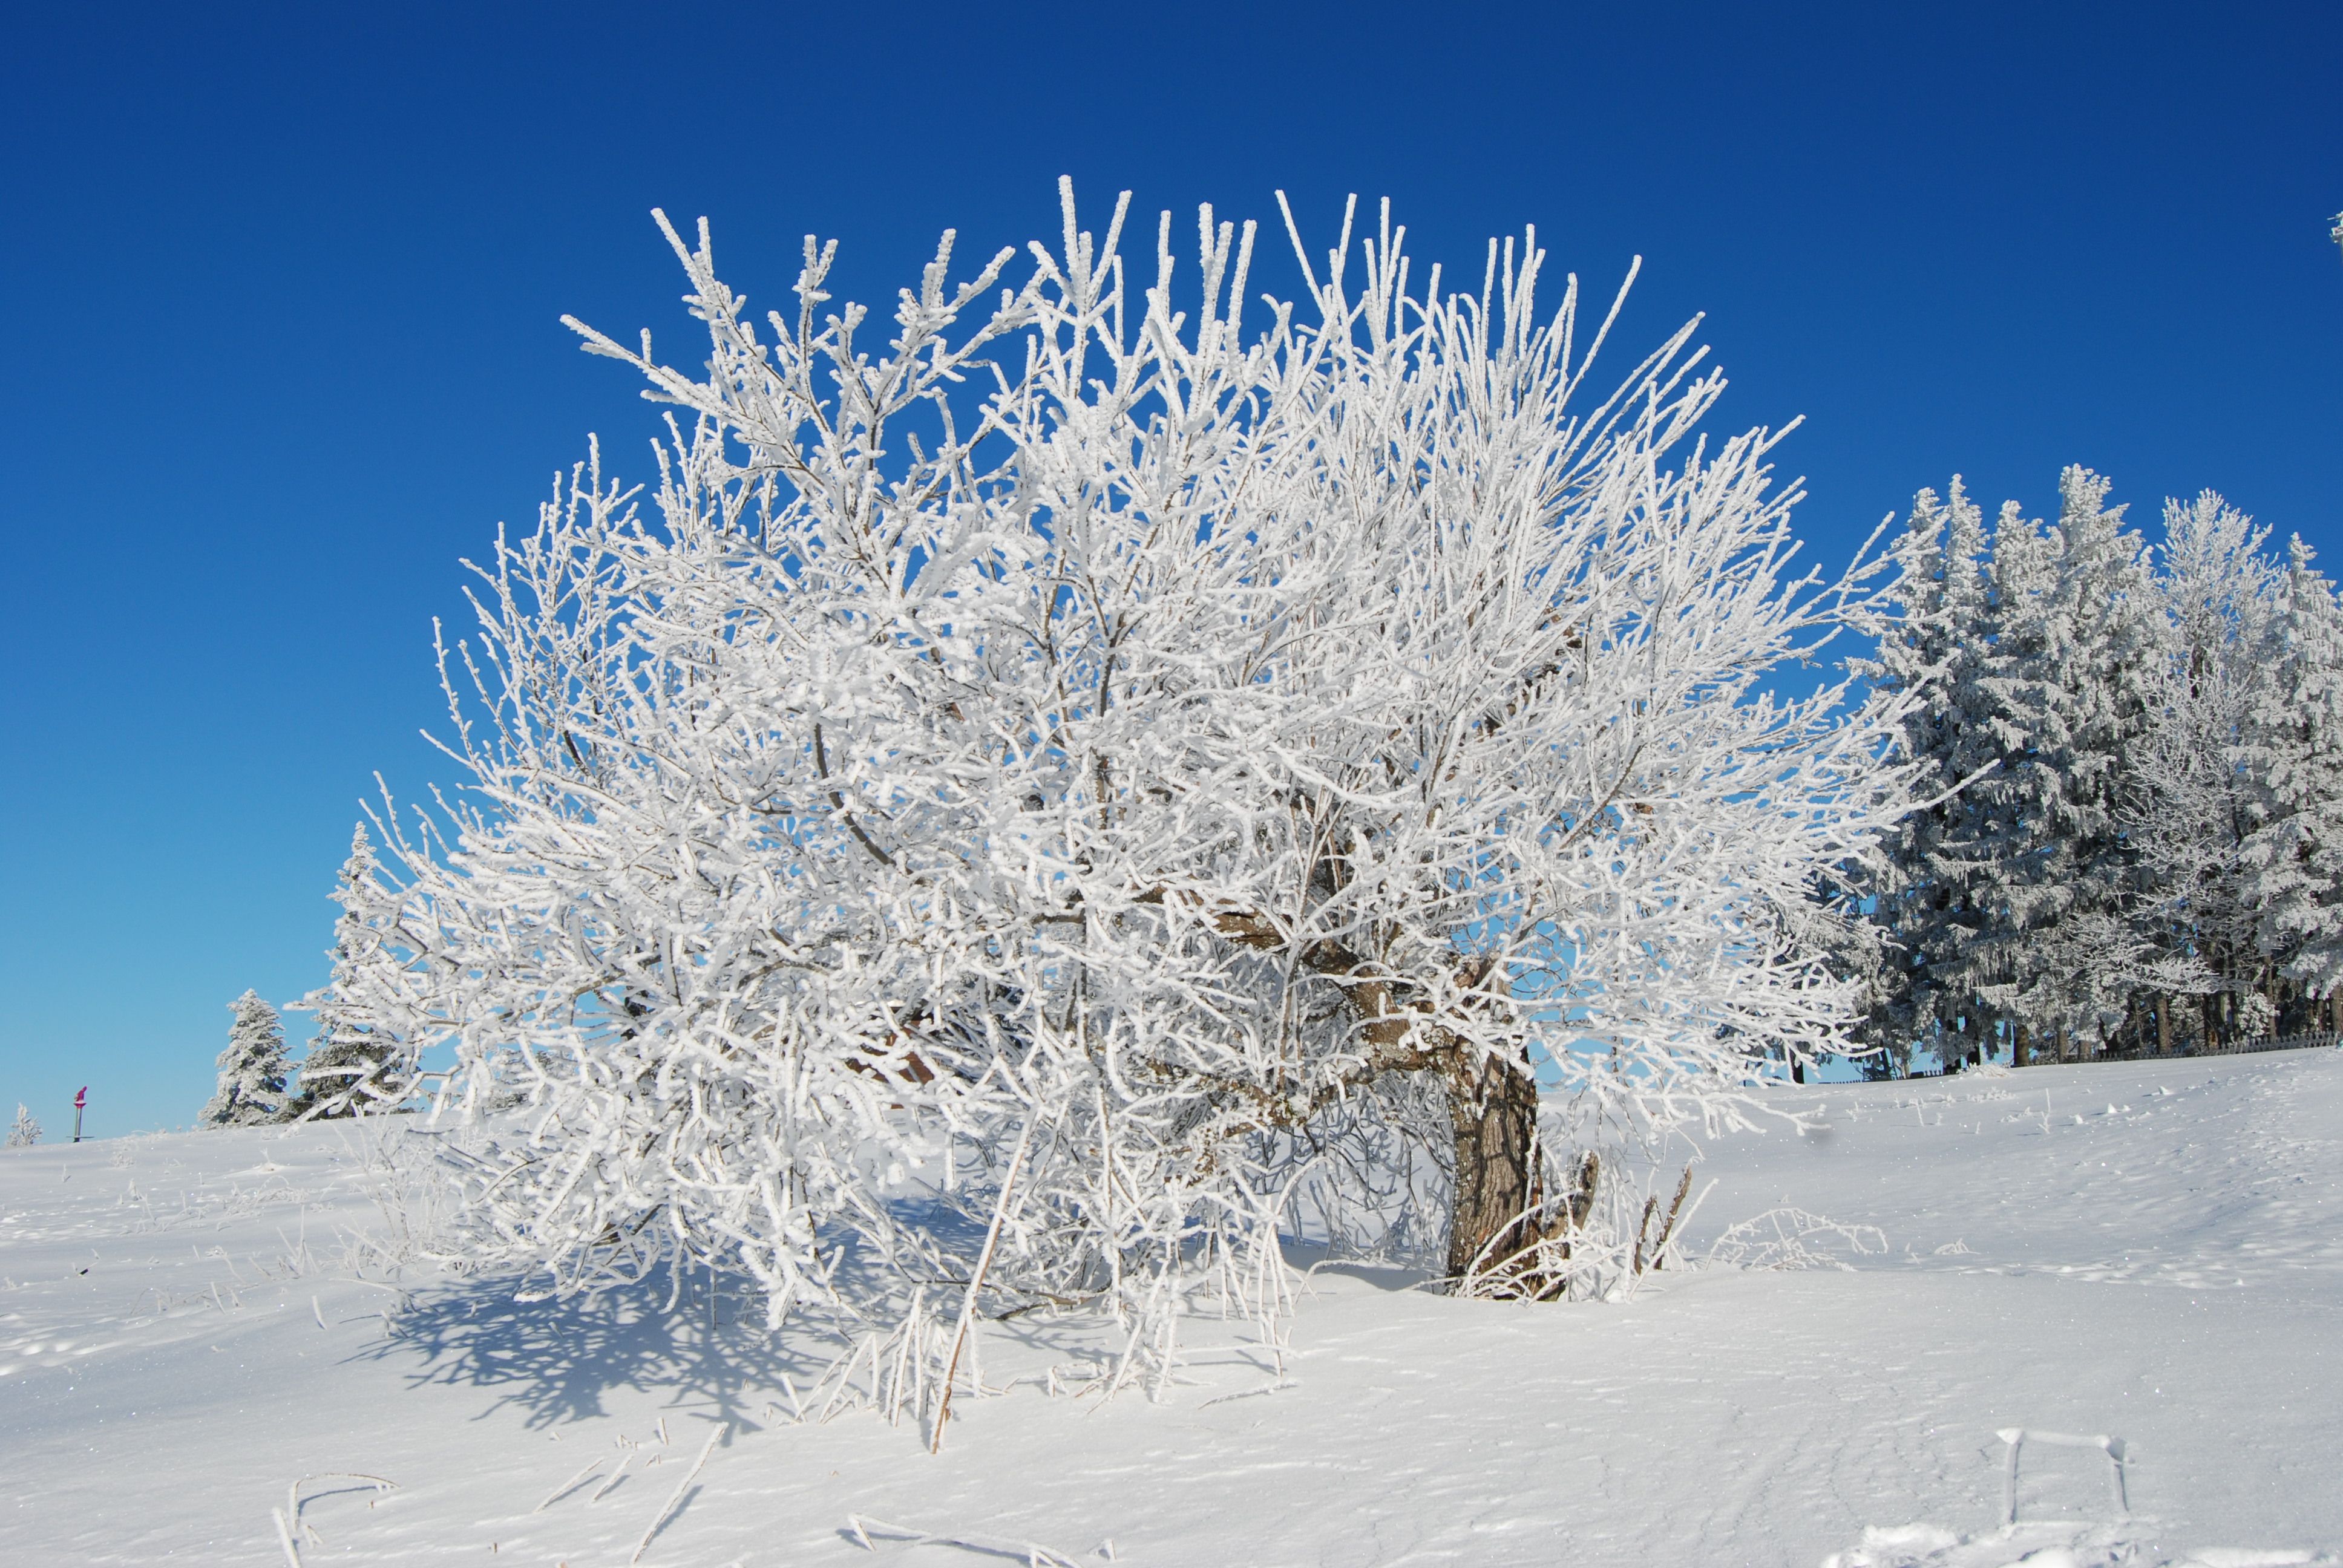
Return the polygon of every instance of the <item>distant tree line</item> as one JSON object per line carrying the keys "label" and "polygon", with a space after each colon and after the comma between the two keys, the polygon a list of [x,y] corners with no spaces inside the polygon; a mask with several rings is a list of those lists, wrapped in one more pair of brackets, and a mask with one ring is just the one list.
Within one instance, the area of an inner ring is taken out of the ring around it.
{"label": "distant tree line", "polygon": [[2257,1036],[2337,1027],[2343,965],[2343,622],[2333,587],[2298,538],[2281,556],[2268,548],[2268,533],[2211,492],[2166,505],[2163,544],[2152,548],[2107,500],[2109,481],[2078,466],[2062,475],[2057,521],[2046,527],[2007,502],[1991,525],[1956,477],[1945,496],[1921,491],[1899,542],[1901,614],[1864,670],[1883,689],[1920,697],[1904,721],[1904,746],[1926,767],[1923,806],[1886,838],[1883,864],[1852,884],[1871,926],[1842,960],[1871,981],[1869,1072],[1907,1071],[1916,1051],[1947,1064],[2175,1052]]}

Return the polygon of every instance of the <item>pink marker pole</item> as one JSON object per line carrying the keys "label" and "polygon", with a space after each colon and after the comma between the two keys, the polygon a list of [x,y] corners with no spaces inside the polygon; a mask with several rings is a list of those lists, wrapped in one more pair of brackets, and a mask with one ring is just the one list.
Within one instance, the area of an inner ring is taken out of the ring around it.
{"label": "pink marker pole", "polygon": [[83,1086],[76,1093],[74,1102],[75,1116],[73,1141],[76,1143],[82,1141],[82,1115],[86,1101],[86,1086]]}

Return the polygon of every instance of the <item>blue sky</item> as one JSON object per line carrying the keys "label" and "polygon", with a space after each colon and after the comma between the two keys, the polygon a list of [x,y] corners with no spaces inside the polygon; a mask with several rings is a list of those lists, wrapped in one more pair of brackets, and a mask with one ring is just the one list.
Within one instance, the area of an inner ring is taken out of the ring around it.
{"label": "blue sky", "polygon": [[841,238],[843,292],[885,301],[955,225],[968,256],[1054,229],[1054,178],[1068,172],[1100,212],[1126,186],[1141,208],[1271,217],[1280,186],[1324,245],[1347,192],[1393,196],[1418,256],[1476,270],[1485,236],[1534,221],[1554,261],[1605,296],[1635,252],[1647,257],[1622,345],[1638,352],[1696,309],[1732,381],[1719,428],[1807,417],[1783,460],[1809,481],[1801,529],[1833,560],[1916,488],[1964,471],[1982,500],[2052,509],[2058,467],[2079,460],[2111,475],[2139,518],[2203,486],[2343,558],[2333,476],[2343,438],[2343,258],[2324,230],[2343,200],[2343,10],[2302,6],[1293,7],[71,7],[15,12],[0,62],[0,280],[10,372],[0,385],[0,533],[7,547],[0,802],[0,1101],[26,1101],[57,1135],[87,1082],[93,1133],[187,1122],[203,1101],[238,991],[290,999],[324,979],[331,882],[376,769],[408,795],[449,771],[416,737],[438,718],[429,620],[461,614],[459,556],[483,552],[498,518],[522,521],[594,430],[621,470],[641,472],[653,417],[620,367],[579,355],[558,314],[688,347],[678,275],[646,212],[711,217],[725,273],[755,298],[781,296],[808,229]]}

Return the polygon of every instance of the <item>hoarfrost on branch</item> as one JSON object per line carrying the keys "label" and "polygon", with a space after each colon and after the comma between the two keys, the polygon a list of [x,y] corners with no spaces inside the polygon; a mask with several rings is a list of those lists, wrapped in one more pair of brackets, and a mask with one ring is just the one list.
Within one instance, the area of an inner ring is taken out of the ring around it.
{"label": "hoarfrost on branch", "polygon": [[1595,1144],[1744,1121],[1757,1075],[1838,1047],[1855,998],[1824,961],[1829,895],[1905,808],[1909,778],[1888,747],[1904,702],[1797,671],[1835,633],[1878,611],[1873,570],[1802,571],[1766,429],[1714,440],[1698,427],[1725,387],[1683,328],[1605,391],[1584,385],[1618,305],[1582,340],[1575,278],[1543,318],[1535,234],[1492,248],[1477,293],[1420,287],[1391,222],[1312,261],[1287,217],[1306,284],[1299,301],[1247,300],[1256,232],[1200,215],[1191,276],[1163,216],[1148,286],[1127,279],[1123,202],[1100,238],[1080,227],[1069,188],[1060,246],[1000,254],[955,286],[950,234],[880,341],[863,307],[826,310],[833,246],[808,241],[790,309],[759,317],[718,277],[708,233],[672,242],[710,347],[699,374],[580,326],[590,349],[633,365],[671,410],[649,518],[595,456],[478,576],[478,634],[442,657],[463,791],[424,818],[383,809],[388,864],[339,996],[392,1038],[457,1048],[452,1102],[522,1111],[475,1160],[477,1211],[501,1253],[538,1265],[557,1292],[699,1264],[753,1276],[770,1315],[910,1281],[981,1292],[985,1312],[1086,1301],[1160,1317],[1201,1281],[1270,1316],[1285,1298],[1282,1226],[1417,1249],[1469,1290],[1526,1296],[1603,1285],[1624,1242],[1590,1237]]}

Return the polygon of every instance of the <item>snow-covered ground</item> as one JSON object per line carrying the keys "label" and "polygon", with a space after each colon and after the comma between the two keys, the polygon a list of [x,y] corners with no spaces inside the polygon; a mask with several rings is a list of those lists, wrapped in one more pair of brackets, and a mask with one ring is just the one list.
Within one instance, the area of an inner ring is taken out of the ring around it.
{"label": "snow-covered ground", "polygon": [[[657,1298],[558,1309],[409,1271],[407,1300],[346,1255],[345,1232],[384,1230],[360,1146],[334,1130],[266,1130],[136,1138],[0,1154],[0,1562],[284,1563],[273,1511],[302,1475],[359,1472],[397,1483],[315,1480],[300,1491],[298,1548],[307,1564],[499,1560],[579,1568],[625,1563],[671,1497],[680,1502],[641,1554],[644,1564],[961,1563],[1009,1561],[1225,1564],[1855,1564],[2269,1563],[2324,1561],[2343,1541],[2343,1057],[2323,1051],[1785,1091],[1782,1102],[1825,1109],[1822,1132],[1732,1139],[1707,1151],[1695,1251],[1734,1221],[1782,1206],[1879,1230],[1885,1250],[1835,1249],[1853,1270],[1672,1271],[1626,1302],[1541,1308],[1450,1302],[1373,1268],[1321,1267],[1293,1325],[1283,1377],[1243,1335],[1198,1322],[1185,1385],[1099,1399],[1047,1396],[1038,1386],[960,1404],[942,1455],[868,1410],[795,1423],[782,1375],[802,1390],[818,1366],[789,1362],[729,1296],[661,1313]],[[1067,1324],[985,1328],[985,1375],[998,1384],[1065,1355]],[[2004,1529],[2005,1430],[2120,1439],[2129,1515],[2117,1509],[2108,1453],[2034,1439],[2020,1450],[2016,1529]]]}

